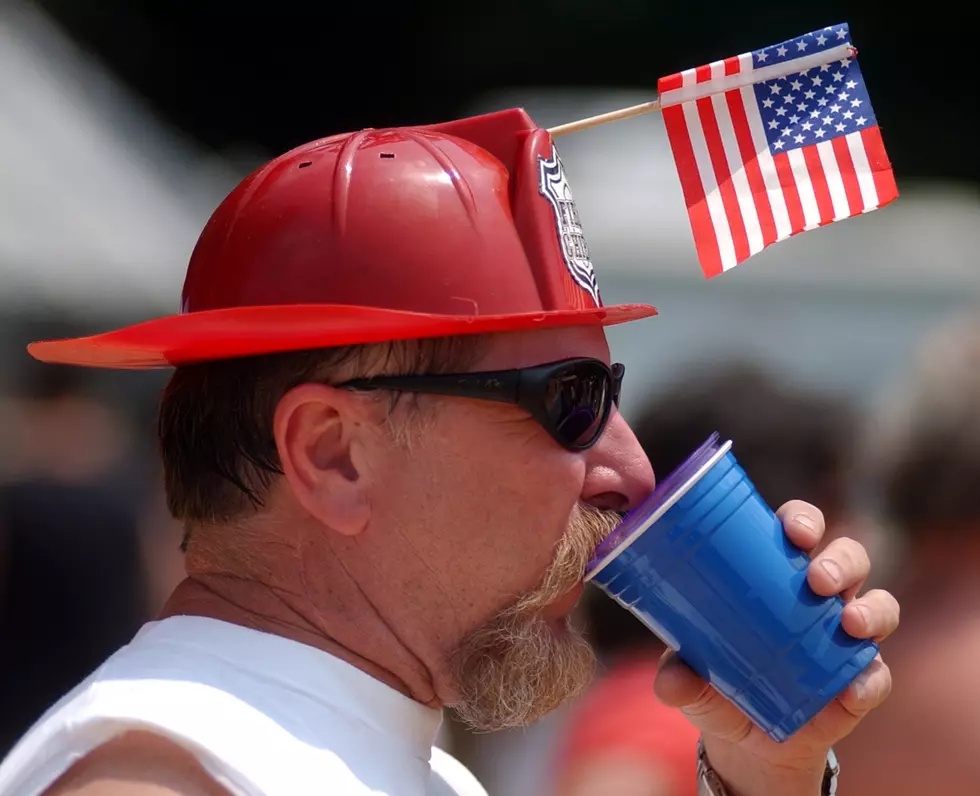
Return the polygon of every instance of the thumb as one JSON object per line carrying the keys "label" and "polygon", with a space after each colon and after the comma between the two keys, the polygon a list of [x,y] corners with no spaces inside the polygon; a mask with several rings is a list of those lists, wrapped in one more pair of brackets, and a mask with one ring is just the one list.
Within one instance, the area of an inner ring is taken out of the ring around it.
{"label": "thumb", "polygon": [[745,736],[751,729],[751,722],[738,708],[719,693],[682,661],[673,650],[667,650],[660,660],[654,686],[655,695],[664,704],[679,709],[703,734],[716,736],[730,740],[737,740]]}

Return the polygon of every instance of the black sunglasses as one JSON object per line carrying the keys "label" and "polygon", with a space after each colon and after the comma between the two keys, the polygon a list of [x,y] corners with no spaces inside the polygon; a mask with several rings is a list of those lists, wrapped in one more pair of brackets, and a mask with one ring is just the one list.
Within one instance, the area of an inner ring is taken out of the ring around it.
{"label": "black sunglasses", "polygon": [[489,400],[514,404],[524,409],[563,447],[575,451],[589,449],[599,439],[609,419],[613,405],[618,405],[625,367],[618,363],[608,366],[600,360],[589,358],[576,358],[529,367],[509,370],[453,374],[441,374],[406,376],[384,376],[352,380],[336,386],[363,390],[384,389]]}

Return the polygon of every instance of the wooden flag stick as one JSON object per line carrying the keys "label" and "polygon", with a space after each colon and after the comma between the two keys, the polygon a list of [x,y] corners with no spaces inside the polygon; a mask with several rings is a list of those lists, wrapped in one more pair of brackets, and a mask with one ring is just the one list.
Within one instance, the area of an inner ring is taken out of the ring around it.
{"label": "wooden flag stick", "polygon": [[609,122],[640,115],[660,110],[660,103],[658,99],[648,102],[564,124],[547,129],[552,136],[556,136],[588,129]]}

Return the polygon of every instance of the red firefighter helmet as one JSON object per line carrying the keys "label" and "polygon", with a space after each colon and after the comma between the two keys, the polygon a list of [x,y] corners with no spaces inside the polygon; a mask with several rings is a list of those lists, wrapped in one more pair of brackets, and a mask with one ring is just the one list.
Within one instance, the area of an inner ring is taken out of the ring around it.
{"label": "red firefighter helmet", "polygon": [[657,314],[653,307],[638,304],[603,306],[571,192],[551,136],[519,108],[436,125],[368,130],[316,140],[282,155],[251,174],[220,204],[204,228],[190,259],[178,314],[87,337],[32,343],[28,352],[41,361],[112,368],[153,368],[276,352],[403,339],[577,325],[610,325]]}

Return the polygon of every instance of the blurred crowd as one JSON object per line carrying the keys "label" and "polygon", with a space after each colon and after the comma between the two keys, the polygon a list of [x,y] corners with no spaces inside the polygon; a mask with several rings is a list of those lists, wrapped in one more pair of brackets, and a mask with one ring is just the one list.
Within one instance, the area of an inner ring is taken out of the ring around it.
{"label": "blurred crowd", "polygon": [[[748,359],[686,368],[645,397],[632,425],[661,478],[680,463],[714,430],[733,441],[739,461],[771,506],[799,497],[823,508],[832,537],[856,537],[870,549],[876,567],[870,585],[890,587],[904,604],[903,628],[884,648],[897,685],[894,695],[839,748],[842,796],[895,796],[928,793],[956,796],[980,793],[980,758],[972,750],[980,741],[980,683],[974,673],[980,652],[980,464],[980,318],[968,318],[937,329],[908,366],[907,378],[869,406],[857,406],[843,395],[805,385]],[[56,699],[150,618],[181,574],[180,531],[166,516],[153,455],[146,448],[153,429],[97,390],[85,370],[38,365],[23,371],[0,405],[0,755]],[[694,796],[695,733],[680,714],[657,703],[651,687],[663,646],[645,627],[598,591],[588,591],[578,617],[600,653],[600,673],[590,693],[528,730],[473,736],[448,718],[441,738],[483,778],[494,796]]]}

